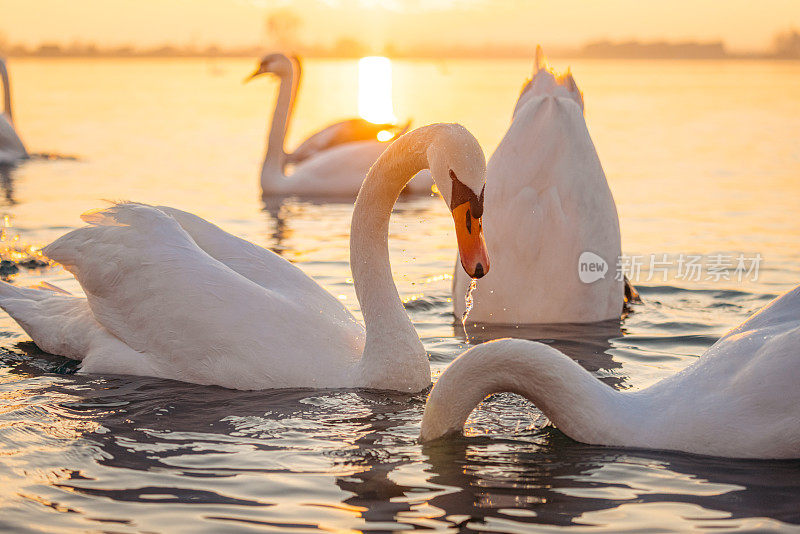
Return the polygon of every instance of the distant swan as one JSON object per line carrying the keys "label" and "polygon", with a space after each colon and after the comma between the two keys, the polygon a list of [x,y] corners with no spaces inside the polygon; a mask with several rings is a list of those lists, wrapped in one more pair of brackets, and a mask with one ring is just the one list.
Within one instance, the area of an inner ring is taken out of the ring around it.
{"label": "distant swan", "polygon": [[[584,323],[619,318],[623,307],[623,282],[617,279],[616,266],[621,249],[619,224],[616,206],[583,116],[583,97],[570,73],[560,76],[547,67],[542,49],[538,46],[533,77],[524,87],[519,97],[509,129],[487,164],[485,236],[494,271],[477,285],[469,320],[480,323]],[[579,262],[583,253],[594,262],[604,262],[607,268],[604,278],[586,284],[579,278]],[[470,281],[456,269],[453,282],[454,313],[458,318],[464,314],[464,296]]]}
{"label": "distant swan", "polygon": [[13,163],[17,161],[28,157],[25,147],[15,130],[14,125],[10,81],[6,65],[4,60],[0,57],[0,76],[2,79],[4,94],[4,104],[3,111],[0,115],[0,164],[4,164]]}
{"label": "distant swan", "polygon": [[[276,74],[280,80],[280,87],[273,114],[261,176],[262,191],[264,195],[290,195],[348,197],[355,197],[368,170],[389,143],[376,140],[378,132],[386,130],[396,135],[402,133],[396,125],[373,124],[361,119],[352,119],[335,123],[309,137],[291,154],[285,153],[284,142],[300,79],[300,69],[299,60],[293,60],[282,54],[271,54],[263,57],[258,68],[249,79],[268,73]],[[430,193],[430,182],[422,176],[411,181],[407,187],[409,191],[417,193]],[[286,176],[286,164],[294,164],[293,172]]]}
{"label": "distant swan", "polygon": [[595,378],[574,361],[552,347],[530,341],[507,339],[482,344],[464,353],[445,370],[429,396],[421,425],[421,440],[426,441],[461,430],[469,414],[487,396],[496,392],[514,392],[531,400],[563,432],[577,441],[601,445],[682,451],[713,456],[752,458],[800,458],[800,285],[773,301],[721,338],[695,362],[676,374],[640,391],[617,391]]}
{"label": "distant swan", "polygon": [[88,298],[81,298],[46,289],[24,289],[0,282],[0,306],[16,320],[42,350],[82,361],[81,372],[143,375],[242,389],[301,387],[331,388],[360,387],[416,392],[430,385],[430,368],[426,353],[400,300],[392,276],[387,245],[389,220],[393,206],[406,181],[420,170],[429,167],[438,188],[452,212],[464,269],[477,276],[489,269],[481,229],[479,197],[485,178],[485,160],[479,144],[467,130],[457,124],[437,124],[418,129],[397,139],[371,169],[355,202],[351,231],[351,265],[355,289],[366,324],[362,327],[342,304],[297,267],[272,252],[229,234],[197,216],[179,210],[129,203],[82,215],[88,226],[67,233],[42,251],[76,276]]}

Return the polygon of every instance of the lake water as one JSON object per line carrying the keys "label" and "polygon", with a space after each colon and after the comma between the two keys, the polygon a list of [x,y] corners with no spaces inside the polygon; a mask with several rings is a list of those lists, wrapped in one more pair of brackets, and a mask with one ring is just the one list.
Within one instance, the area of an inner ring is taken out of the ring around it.
{"label": "lake water", "polygon": [[[0,531],[39,532],[377,531],[427,529],[515,532],[562,530],[619,532],[717,529],[774,530],[800,529],[800,461],[743,461],[582,445],[555,430],[532,404],[512,395],[495,395],[474,412],[465,437],[428,447],[415,443],[426,395],[407,396],[383,392],[290,390],[243,392],[144,378],[75,375],[70,361],[42,353],[6,314],[0,315]],[[471,343],[507,335],[547,341],[616,388],[642,388],[687,366],[725,331],[800,280],[800,62],[553,61],[558,68],[570,64],[586,101],[586,118],[619,208],[624,253],[648,260],[652,255],[761,258],[758,272],[739,280],[688,279],[671,270],[666,281],[644,269],[637,283],[645,302],[621,323],[588,326],[471,329],[469,341],[452,315],[449,289],[455,251],[452,219],[436,197],[401,200],[392,219],[390,245],[397,286],[431,358],[434,378]],[[31,152],[78,157],[74,160],[36,158],[4,174],[5,249],[41,246],[81,223],[77,215],[114,198],[172,205],[198,214],[295,262],[358,313],[348,263],[349,204],[261,200],[258,179],[266,128],[277,84],[263,79],[242,85],[255,60],[44,60],[11,60],[18,127]],[[418,124],[458,120],[474,132],[489,155],[502,137],[530,64],[519,61],[394,62],[395,113]],[[355,61],[308,61],[288,145],[335,119],[356,114]],[[76,292],[80,288],[62,268],[23,269],[11,279],[22,286],[46,280]]]}

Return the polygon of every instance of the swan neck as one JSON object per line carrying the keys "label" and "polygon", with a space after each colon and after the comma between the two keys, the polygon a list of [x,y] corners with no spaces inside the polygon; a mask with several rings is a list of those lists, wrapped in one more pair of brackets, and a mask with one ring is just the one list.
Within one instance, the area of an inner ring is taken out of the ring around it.
{"label": "swan neck", "polygon": [[[292,111],[295,104],[301,81],[302,72],[302,68],[299,59],[292,61],[292,84],[291,107]],[[287,128],[288,131],[288,125]]]}
{"label": "swan neck", "polygon": [[9,120],[13,125],[13,115],[11,97],[11,89],[7,69],[4,61],[0,59],[0,76],[2,79],[4,95],[3,102],[4,100],[4,105],[3,109]]}
{"label": "swan neck", "polygon": [[294,99],[294,74],[280,77],[280,86],[272,118],[272,122],[268,137],[266,153],[264,164],[264,175],[283,174],[286,156],[284,147],[285,139],[288,129],[288,125]]}
{"label": "swan neck", "polygon": [[421,436],[423,440],[435,438],[448,433],[460,432],[473,409],[489,395],[501,392],[516,393],[530,400],[562,431],[574,439],[586,443],[613,445],[631,434],[635,411],[631,405],[635,399],[623,395],[595,378],[569,357],[549,346],[524,340],[506,339],[483,344],[465,353],[449,366],[431,392],[423,418]]}
{"label": "swan neck", "polygon": [[361,307],[366,329],[366,344],[361,362],[363,378],[369,386],[381,389],[383,385],[395,384],[400,380],[408,380],[407,390],[420,391],[430,384],[430,370],[423,346],[403,306],[392,276],[388,246],[389,221],[393,206],[403,188],[413,175],[428,166],[426,151],[432,127],[426,127],[401,137],[390,146],[372,167],[363,183],[355,203],[352,219],[350,244],[352,273],[357,298]]}

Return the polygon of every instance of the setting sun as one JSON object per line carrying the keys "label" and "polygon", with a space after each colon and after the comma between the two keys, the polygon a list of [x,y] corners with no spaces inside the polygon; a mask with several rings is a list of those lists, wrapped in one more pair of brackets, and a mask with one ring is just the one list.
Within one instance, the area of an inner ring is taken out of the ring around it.
{"label": "setting sun", "polygon": [[358,74],[359,79],[358,90],[358,110],[361,117],[373,123],[392,123],[396,121],[393,111],[392,98],[392,71],[391,62],[387,57],[372,56],[359,59]]}

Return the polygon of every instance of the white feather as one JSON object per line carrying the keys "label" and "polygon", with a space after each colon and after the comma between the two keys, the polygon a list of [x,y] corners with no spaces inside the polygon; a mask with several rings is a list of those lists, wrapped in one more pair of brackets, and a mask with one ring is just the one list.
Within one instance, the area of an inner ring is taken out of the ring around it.
{"label": "white feather", "polygon": [[615,390],[595,378],[570,358],[552,347],[530,341],[506,339],[483,344],[464,353],[447,368],[431,392],[422,422],[421,439],[427,440],[461,430],[471,411],[488,395],[505,390],[526,396],[564,433],[581,442],[603,445],[672,450],[717,456],[751,458],[800,458],[800,290],[798,286],[772,302],[721,338],[696,361],[681,371],[645,389],[633,392]]}
{"label": "white feather", "polygon": [[[583,117],[579,91],[561,85],[567,78],[556,78],[550,70],[538,70],[533,81],[524,90],[509,129],[488,163],[483,224],[491,265],[491,271],[479,281],[473,294],[474,304],[469,321],[492,323],[531,323],[594,322],[620,316],[623,304],[623,283],[615,278],[616,263],[621,251],[619,224],[615,203]],[[578,275],[580,254],[587,251],[598,254],[609,265],[605,278],[589,284],[582,283]],[[464,296],[470,281],[456,261],[453,296],[455,316],[460,317],[464,311]],[[537,53],[537,70],[545,60]]]}
{"label": "white feather", "polygon": [[[416,392],[426,388],[431,379],[427,355],[398,297],[388,260],[387,234],[392,205],[409,178],[432,162],[439,169],[458,168],[474,182],[483,182],[485,167],[479,145],[465,129],[456,125],[432,125],[403,136],[384,153],[370,172],[354,209],[351,242],[353,277],[367,328],[360,325],[341,303],[291,263],[269,251],[234,236],[196,216],[173,208],[124,203],[83,215],[89,226],[71,231],[43,249],[43,253],[69,270],[80,284],[87,298],[69,296],[49,289],[22,289],[0,282],[0,304],[43,350],[82,360],[81,372],[137,374],[243,389],[294,387],[368,387]],[[450,182],[446,171],[433,175],[443,187]]]}

